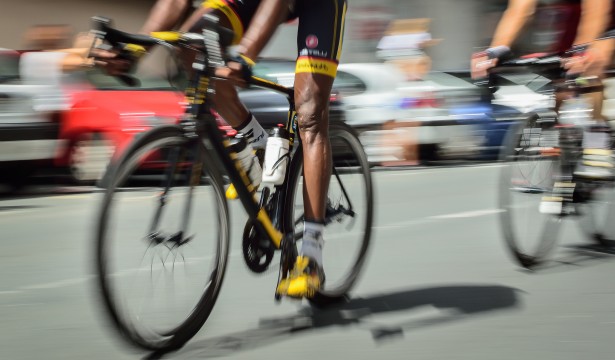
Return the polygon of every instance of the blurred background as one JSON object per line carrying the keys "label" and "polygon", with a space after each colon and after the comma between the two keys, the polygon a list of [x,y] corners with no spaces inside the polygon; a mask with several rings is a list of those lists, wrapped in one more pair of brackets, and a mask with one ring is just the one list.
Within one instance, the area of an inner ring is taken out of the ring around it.
{"label": "blurred background", "polygon": [[[508,0],[349,0],[343,51],[331,98],[331,120],[348,122],[358,132],[374,170],[376,213],[371,257],[353,299],[340,309],[314,315],[314,310],[302,303],[273,304],[274,271],[255,278],[245,269],[237,243],[247,217],[237,203],[231,203],[233,243],[227,281],[209,323],[183,351],[168,357],[190,359],[224,356],[251,359],[269,358],[289,353],[300,359],[326,358],[381,359],[515,359],[521,357],[547,359],[612,359],[615,325],[612,251],[597,252],[577,244],[583,237],[577,230],[565,232],[570,244],[547,271],[532,273],[517,271],[503,249],[496,192],[500,167],[498,156],[508,129],[528,112],[548,109],[552,102],[541,90],[549,80],[537,75],[508,77],[494,93],[474,83],[469,74],[471,54],[487,46]],[[101,195],[96,185],[112,157],[122,152],[135,137],[156,125],[176,123],[186,107],[173,64],[163,51],[155,50],[136,69],[137,86],[130,86],[94,68],[81,68],[91,16],[100,15],[113,19],[115,26],[126,31],[138,31],[155,0],[44,0],[4,1],[0,17],[0,255],[0,359],[69,359],[94,358],[135,359],[143,356],[126,349],[101,314],[94,282],[92,234]],[[282,24],[253,71],[258,75],[290,86],[293,82],[297,23]],[[288,108],[286,99],[265,89],[240,89],[240,97],[267,129],[285,121]],[[532,21],[514,47],[518,54],[541,50],[561,34],[565,19],[556,12]],[[615,82],[607,78],[603,114],[611,123],[615,118]],[[307,318],[312,325],[301,329],[271,326]],[[220,128],[233,133],[219,118]]]}
{"label": "blurred background", "polygon": [[[373,165],[404,166],[461,163],[469,161],[495,161],[507,129],[521,114],[544,106],[544,97],[527,85],[527,79],[510,83],[493,98],[469,79],[470,54],[488,45],[498,21],[507,4],[507,0],[414,0],[374,2],[356,0],[349,2],[342,58],[332,97],[332,116],[356,127]],[[96,70],[85,70],[62,63],[62,55],[32,52],[36,50],[80,49],[82,56],[89,43],[84,35],[89,29],[91,15],[101,15],[111,18],[116,26],[127,31],[136,31],[145,19],[154,0],[117,1],[94,1],[59,0],[53,2],[33,0],[14,4],[5,10],[0,33],[0,65],[3,98],[0,116],[5,124],[11,123],[13,133],[2,131],[0,165],[10,170],[4,172],[4,181],[16,186],[43,170],[50,170],[75,183],[93,183],[102,173],[109,158],[123,149],[134,135],[156,124],[174,121],[182,112],[182,103],[178,104],[178,90],[172,80],[174,69],[166,54],[158,49],[141,62],[137,70],[140,86],[130,87]],[[294,72],[293,58],[296,53],[296,21],[281,26],[263,53],[256,70],[259,75],[288,85],[292,84]],[[520,54],[543,48],[564,31],[565,12],[552,11],[552,15],[533,20],[514,47]],[[241,97],[267,128],[284,121],[286,102],[284,98],[265,90],[244,90]],[[607,99],[604,113],[615,113]]]}

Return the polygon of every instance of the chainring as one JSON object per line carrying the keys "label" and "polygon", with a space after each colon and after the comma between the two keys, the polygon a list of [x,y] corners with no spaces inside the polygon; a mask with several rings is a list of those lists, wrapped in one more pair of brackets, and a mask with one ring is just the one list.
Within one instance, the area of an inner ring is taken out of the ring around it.
{"label": "chainring", "polygon": [[275,249],[270,242],[259,238],[258,231],[255,227],[253,221],[248,221],[245,226],[244,229],[242,245],[243,254],[246,264],[250,270],[256,273],[262,273],[267,270],[273,258]]}

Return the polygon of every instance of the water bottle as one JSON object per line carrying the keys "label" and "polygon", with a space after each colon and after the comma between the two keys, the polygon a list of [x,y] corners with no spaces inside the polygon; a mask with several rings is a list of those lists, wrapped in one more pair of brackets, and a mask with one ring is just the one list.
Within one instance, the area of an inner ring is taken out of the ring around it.
{"label": "water bottle", "polygon": [[247,141],[242,134],[237,134],[231,141],[231,150],[237,154],[237,161],[239,161],[251,180],[252,185],[256,188],[260,185],[262,177],[262,170],[257,157],[254,152],[252,146]]}
{"label": "water bottle", "polygon": [[267,140],[264,163],[262,181],[265,183],[269,183],[275,185],[281,185],[284,181],[287,164],[289,160],[289,140],[290,136],[288,131],[281,126],[272,129]]}

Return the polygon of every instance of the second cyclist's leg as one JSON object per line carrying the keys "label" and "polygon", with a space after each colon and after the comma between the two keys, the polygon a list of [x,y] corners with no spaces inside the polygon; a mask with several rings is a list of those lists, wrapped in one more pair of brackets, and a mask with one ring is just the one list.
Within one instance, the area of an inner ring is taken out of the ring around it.
{"label": "second cyclist's leg", "polygon": [[607,65],[610,64],[613,52],[613,47],[615,40],[595,41],[590,47],[588,53],[590,58],[589,65],[582,75],[588,79],[587,93],[583,95],[586,101],[593,110],[593,114],[594,124],[585,128],[583,143],[583,155],[582,160],[575,170],[575,176],[597,180],[612,180],[615,175],[613,169],[615,165],[612,154],[611,133],[611,127],[602,115],[602,106],[604,99],[604,94],[602,82]]}

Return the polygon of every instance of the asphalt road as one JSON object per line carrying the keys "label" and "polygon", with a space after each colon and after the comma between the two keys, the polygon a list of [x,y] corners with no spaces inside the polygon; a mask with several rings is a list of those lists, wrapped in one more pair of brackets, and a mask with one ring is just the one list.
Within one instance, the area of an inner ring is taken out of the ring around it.
{"label": "asphalt road", "polygon": [[[276,304],[273,299],[274,273],[256,277],[247,270],[239,251],[239,239],[246,216],[237,204],[232,204],[232,249],[226,279],[216,307],[203,329],[180,351],[162,356],[171,359],[196,359],[227,356],[233,359],[260,359],[290,357],[294,359],[486,359],[613,359],[615,351],[615,280],[615,257],[606,252],[586,248],[587,242],[573,224],[565,224],[565,236],[550,265],[535,272],[522,271],[508,258],[499,229],[496,190],[498,165],[375,172],[377,208],[373,242],[367,267],[348,303],[326,311],[314,311],[304,303],[289,301]],[[98,307],[92,269],[92,227],[100,194],[81,188],[44,187],[20,196],[3,195],[0,199],[0,359],[130,359],[157,358],[126,347],[107,324]]]}

